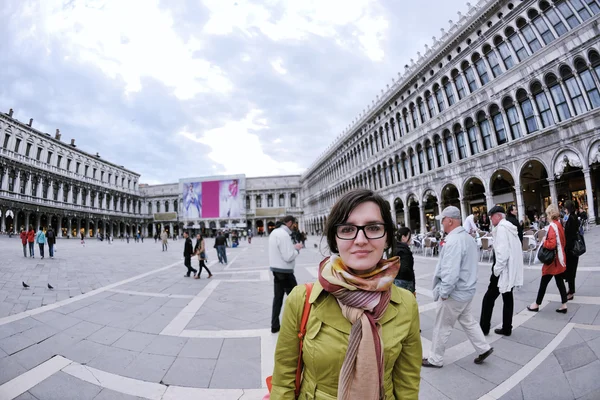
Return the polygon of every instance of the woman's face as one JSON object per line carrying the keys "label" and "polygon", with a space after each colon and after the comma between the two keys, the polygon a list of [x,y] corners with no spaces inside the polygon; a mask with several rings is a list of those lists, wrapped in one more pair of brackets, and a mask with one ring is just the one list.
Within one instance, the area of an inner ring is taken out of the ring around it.
{"label": "woman's face", "polygon": [[410,244],[411,240],[411,235],[409,234],[405,236],[402,236],[401,238],[401,242],[403,243]]}
{"label": "woman's face", "polygon": [[[341,259],[348,268],[357,272],[368,272],[375,269],[377,264],[382,258],[386,244],[387,234],[378,239],[367,239],[363,230],[360,230],[354,240],[345,240],[339,239],[336,235],[336,242]],[[344,223],[353,224],[358,226],[362,226],[375,223],[384,223],[379,207],[375,202],[366,202],[362,203],[352,210],[347,219]]]}

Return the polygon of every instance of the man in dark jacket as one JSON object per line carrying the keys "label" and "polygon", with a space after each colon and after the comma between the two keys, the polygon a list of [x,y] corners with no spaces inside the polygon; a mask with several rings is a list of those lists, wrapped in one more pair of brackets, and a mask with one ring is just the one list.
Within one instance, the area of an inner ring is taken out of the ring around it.
{"label": "man in dark jacket", "polygon": [[227,264],[227,257],[226,253],[227,239],[225,235],[220,231],[215,239],[215,243],[214,245],[216,249],[219,261],[219,263],[226,264]]}
{"label": "man in dark jacket", "polygon": [[411,233],[409,228],[403,227],[399,229],[397,234],[396,251],[395,255],[400,257],[400,269],[394,281],[394,285],[408,290],[414,294],[416,290],[416,286],[414,270],[414,260],[413,255],[408,245],[411,240]]}
{"label": "man in dark jacket", "polygon": [[566,221],[564,225],[565,242],[564,246],[566,257],[566,272],[564,275],[568,285],[567,299],[572,300],[575,293],[575,281],[579,257],[573,254],[573,250],[578,233],[579,233],[580,223],[575,212],[576,208],[574,203],[570,200],[565,201]]}
{"label": "man in dark jacket", "polygon": [[50,258],[53,258],[54,252],[54,246],[56,242],[56,237],[52,227],[49,227],[47,232],[46,235],[47,243],[49,248],[49,252]]}
{"label": "man in dark jacket", "polygon": [[523,225],[519,224],[517,217],[518,213],[517,207],[514,205],[512,205],[508,207],[508,212],[506,215],[506,220],[510,222],[517,227],[518,232],[518,236],[520,240],[521,244],[523,241]]}
{"label": "man in dark jacket", "polygon": [[184,277],[190,277],[191,273],[193,272],[195,277],[197,270],[192,267],[191,264],[191,257],[193,254],[193,246],[192,241],[189,237],[187,230],[183,235],[185,240],[184,247],[184,264],[187,268],[187,273]]}

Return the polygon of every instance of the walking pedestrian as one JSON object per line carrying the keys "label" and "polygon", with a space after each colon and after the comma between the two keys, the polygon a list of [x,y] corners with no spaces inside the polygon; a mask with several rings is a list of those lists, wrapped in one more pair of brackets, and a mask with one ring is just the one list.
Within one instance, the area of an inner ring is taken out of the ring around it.
{"label": "walking pedestrian", "polygon": [[293,243],[291,227],[295,224],[295,218],[289,215],[284,218],[281,226],[273,230],[269,236],[269,263],[274,279],[274,296],[272,310],[271,332],[276,334],[280,329],[280,322],[279,318],[284,297],[284,293],[289,296],[292,290],[297,284],[294,274],[295,260],[299,254],[302,247],[301,243]]}
{"label": "walking pedestrian", "polygon": [[51,259],[53,258],[54,254],[54,246],[56,242],[56,237],[55,232],[54,232],[52,227],[49,227],[46,233],[46,237],[49,250],[49,255]]}
{"label": "walking pedestrian", "polygon": [[576,288],[575,283],[576,274],[578,265],[579,257],[573,254],[574,245],[580,230],[580,222],[575,212],[576,208],[574,204],[570,199],[565,202],[566,217],[565,215],[566,221],[564,225],[565,243],[566,267],[565,275],[568,285],[567,300],[573,300]]}
{"label": "walking pedestrian", "polygon": [[190,277],[190,276],[192,272],[196,275],[196,269],[192,268],[191,263],[191,257],[193,254],[193,246],[192,241],[189,237],[189,235],[187,231],[184,234],[185,243],[184,244],[184,265],[185,265],[187,269],[187,273],[184,277]]}
{"label": "walking pedestrian", "polygon": [[82,246],[85,247],[85,236],[84,232],[80,232],[81,242]]}
{"label": "walking pedestrian", "polygon": [[27,238],[29,249],[29,253],[31,258],[35,258],[34,255],[35,232],[32,225],[29,225],[29,230],[27,233]]}
{"label": "walking pedestrian", "polygon": [[197,240],[195,245],[194,252],[198,257],[199,261],[199,267],[198,272],[195,279],[201,279],[201,274],[203,267],[209,274],[208,278],[212,278],[212,273],[208,268],[206,264],[205,242],[202,236],[199,233],[197,236]]}
{"label": "walking pedestrian", "polygon": [[[417,400],[419,395],[422,350],[419,332],[419,315],[417,302],[412,294],[393,285],[393,280],[399,269],[398,257],[383,259],[385,249],[394,247],[394,225],[389,207],[384,199],[370,190],[361,189],[347,192],[336,202],[327,218],[326,229],[327,243],[332,255],[320,263],[318,277],[306,302],[309,312],[306,334],[303,341],[303,372],[298,399],[356,399],[365,400],[394,399]],[[292,291],[287,299],[276,349],[271,399],[294,399],[295,380],[299,357],[299,338],[298,327],[302,318],[307,290],[305,285],[301,285]],[[279,230],[286,231],[285,225],[271,233],[269,239]]]}
{"label": "walking pedestrian", "polygon": [[443,364],[445,350],[448,339],[457,320],[477,352],[478,356],[474,360],[475,364],[480,364],[493,352],[493,348],[486,342],[485,337],[479,325],[472,315],[472,302],[476,289],[479,256],[476,243],[467,231],[461,225],[461,219],[460,210],[452,205],[444,209],[440,215],[436,216],[436,220],[441,220],[441,225],[446,234],[445,243],[440,252],[440,257],[435,269],[433,284],[433,295],[437,305],[430,355],[422,360],[422,365],[426,367],[441,368]]}
{"label": "walking pedestrian", "polygon": [[493,254],[492,273],[487,291],[483,298],[480,325],[484,335],[488,336],[495,300],[502,293],[503,309],[502,328],[494,330],[495,334],[510,336],[512,332],[512,322],[514,307],[513,288],[523,286],[523,264],[522,247],[518,235],[517,227],[507,220],[504,208],[500,206],[495,206],[488,212],[493,228],[492,232],[493,240]]}
{"label": "walking pedestrian", "polygon": [[409,228],[403,227],[398,230],[397,234],[396,251],[395,255],[400,258],[400,268],[394,280],[394,284],[399,287],[408,290],[416,296],[416,284],[414,270],[414,258],[409,246],[411,239],[411,232]]}
{"label": "walking pedestrian", "polygon": [[559,220],[560,214],[558,207],[554,204],[550,204],[546,210],[546,214],[550,222],[547,234],[542,246],[549,250],[555,250],[555,255],[553,261],[549,264],[542,265],[542,276],[536,301],[527,307],[528,311],[538,312],[543,300],[548,283],[554,278],[561,297],[562,306],[555,311],[559,313],[567,314],[567,295],[563,275],[566,270],[566,257],[564,248],[566,240],[563,228]]}
{"label": "walking pedestrian", "polygon": [[21,243],[22,241],[23,251],[24,257],[27,257],[27,232],[22,228],[21,227],[20,235]]}
{"label": "walking pedestrian", "polygon": [[168,234],[166,230],[165,229],[161,235],[162,249],[163,252],[168,250]]}
{"label": "walking pedestrian", "polygon": [[226,253],[227,239],[225,235],[224,235],[222,231],[219,231],[217,237],[215,238],[215,242],[214,246],[216,249],[219,261],[221,263],[226,265],[227,263],[227,257]]}
{"label": "walking pedestrian", "polygon": [[35,237],[35,241],[38,245],[41,258],[42,259],[44,259],[44,246],[46,243],[46,237],[43,231],[41,225]]}

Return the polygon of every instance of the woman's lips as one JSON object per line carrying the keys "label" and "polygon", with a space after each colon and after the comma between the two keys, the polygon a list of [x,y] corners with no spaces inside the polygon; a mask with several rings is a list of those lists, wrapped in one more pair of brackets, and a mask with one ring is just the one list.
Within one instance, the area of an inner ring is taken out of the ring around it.
{"label": "woman's lips", "polygon": [[360,257],[363,256],[366,256],[370,254],[370,251],[356,251],[358,252],[355,252],[352,254]]}

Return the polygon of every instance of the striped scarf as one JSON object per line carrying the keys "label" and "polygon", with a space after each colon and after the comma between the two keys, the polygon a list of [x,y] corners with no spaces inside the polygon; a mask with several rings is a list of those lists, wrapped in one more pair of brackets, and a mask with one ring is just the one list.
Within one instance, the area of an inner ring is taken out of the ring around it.
{"label": "striped scarf", "polygon": [[384,398],[383,378],[384,364],[384,352],[381,334],[381,326],[377,323],[385,313],[391,298],[391,287],[400,267],[399,258],[395,257],[388,260],[381,260],[374,271],[362,274],[356,274],[346,267],[339,256],[334,255],[321,262],[319,270],[319,281],[325,290],[335,296],[341,308],[342,314],[352,325],[346,355],[340,373],[338,384],[338,400],[379,400]]}

